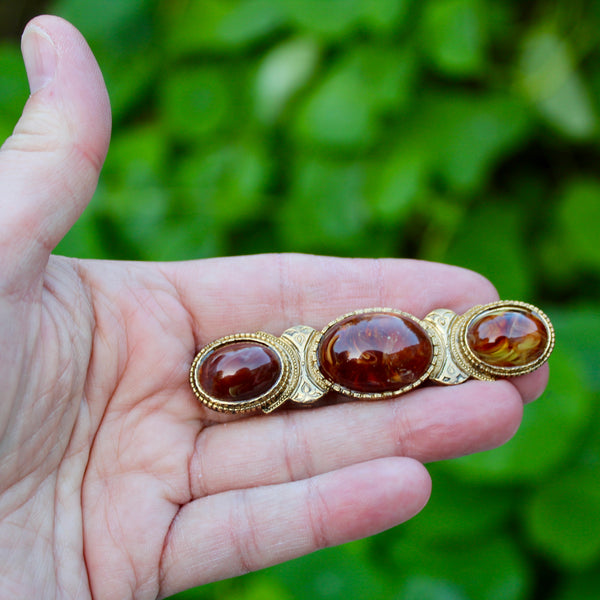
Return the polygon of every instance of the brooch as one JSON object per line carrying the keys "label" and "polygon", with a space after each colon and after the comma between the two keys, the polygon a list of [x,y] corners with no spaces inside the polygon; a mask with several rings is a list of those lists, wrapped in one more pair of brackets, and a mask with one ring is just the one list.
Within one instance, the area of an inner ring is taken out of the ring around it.
{"label": "brooch", "polygon": [[290,327],[279,337],[263,332],[233,334],[218,339],[200,349],[193,361],[190,372],[190,384],[198,400],[213,410],[236,413],[259,409],[268,414],[286,401],[309,406],[330,391],[361,400],[378,400],[394,397],[407,392],[427,381],[445,385],[457,385],[471,378],[490,380],[518,376],[535,370],[547,360],[554,346],[555,336],[551,321],[538,307],[520,301],[501,301],[473,307],[461,316],[448,309],[436,309],[421,319],[402,311],[389,308],[370,308],[353,311],[332,321],[320,331],[304,325]]}

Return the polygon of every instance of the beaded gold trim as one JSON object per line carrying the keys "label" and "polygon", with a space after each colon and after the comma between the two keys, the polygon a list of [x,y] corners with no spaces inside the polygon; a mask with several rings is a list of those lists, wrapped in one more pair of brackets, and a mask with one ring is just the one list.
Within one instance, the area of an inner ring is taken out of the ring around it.
{"label": "beaded gold trim", "polygon": [[[216,411],[237,413],[250,411],[261,407],[265,412],[269,412],[281,404],[286,400],[284,391],[298,382],[300,368],[298,358],[295,353],[286,342],[270,334],[263,332],[257,332],[248,334],[234,334],[219,339],[203,347],[195,357],[190,370],[190,382],[193,392],[201,402],[210,408]],[[233,342],[246,342],[245,341],[258,342],[272,349],[278,357],[281,369],[278,379],[269,390],[256,398],[244,401],[235,401],[229,402],[210,395],[203,390],[198,379],[198,370],[205,358],[214,350]]]}
{"label": "beaded gold trim", "polygon": [[[550,320],[545,313],[533,305],[519,301],[499,301],[484,305],[475,306],[461,316],[456,319],[451,342],[451,351],[468,373],[475,378],[492,381],[500,378],[513,377],[533,372],[546,362],[553,350],[555,343],[555,332]],[[546,330],[547,338],[546,346],[538,359],[525,365],[507,367],[491,365],[480,359],[468,345],[467,336],[470,327],[475,320],[503,309],[508,310],[515,309],[525,314],[530,313],[539,318]]]}

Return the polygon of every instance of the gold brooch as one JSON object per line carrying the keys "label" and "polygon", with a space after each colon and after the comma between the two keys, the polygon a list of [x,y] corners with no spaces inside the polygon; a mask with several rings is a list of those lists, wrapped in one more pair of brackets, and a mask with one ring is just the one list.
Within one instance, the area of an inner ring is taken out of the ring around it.
{"label": "gold brooch", "polygon": [[412,390],[427,380],[446,385],[460,384],[471,377],[487,380],[518,376],[535,370],[547,360],[554,346],[555,336],[551,322],[543,312],[533,305],[516,301],[500,301],[472,308],[461,316],[448,309],[435,309],[422,320],[405,312],[388,308],[371,308],[354,311],[331,321],[321,332],[302,324],[288,329],[279,337],[263,332],[225,336],[203,347],[195,357],[190,370],[190,383],[195,394],[202,403],[214,410],[236,413],[260,408],[267,414],[287,401],[307,405],[313,403],[332,390],[352,398],[371,400],[390,398]]}

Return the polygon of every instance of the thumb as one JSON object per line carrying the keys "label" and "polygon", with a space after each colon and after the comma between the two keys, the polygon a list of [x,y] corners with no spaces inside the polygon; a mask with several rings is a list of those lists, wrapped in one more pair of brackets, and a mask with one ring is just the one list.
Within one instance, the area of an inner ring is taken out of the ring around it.
{"label": "thumb", "polygon": [[58,17],[45,16],[34,19],[26,28],[22,38],[22,50],[31,91],[31,95],[13,134],[0,149],[0,290],[20,294],[38,280],[46,265],[50,253],[74,223],[93,195],[108,146],[110,135],[110,105],[100,70],[85,40],[73,26]]}

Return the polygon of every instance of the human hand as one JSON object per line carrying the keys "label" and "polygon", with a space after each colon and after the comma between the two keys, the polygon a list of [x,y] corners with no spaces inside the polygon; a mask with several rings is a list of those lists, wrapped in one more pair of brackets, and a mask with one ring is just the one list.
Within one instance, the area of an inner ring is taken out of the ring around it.
{"label": "human hand", "polygon": [[196,401],[188,385],[188,370],[197,347],[227,333],[262,330],[276,334],[300,322],[318,328],[347,311],[366,306],[392,306],[421,317],[434,308],[447,307],[459,312],[497,298],[491,284],[472,272],[437,264],[398,260],[347,260],[317,257],[273,255],[164,264],[86,261],[50,256],[51,251],[81,213],[93,192],[109,141],[110,109],[99,69],[79,33],[59,18],[39,17],[25,31],[23,49],[33,94],[15,131],[0,151],[0,382],[0,584],[7,597],[108,598],[153,598],[280,562],[331,545],[370,535],[410,518],[427,502],[431,484],[423,463],[496,447],[512,435],[520,422],[523,402],[538,396],[546,381],[547,367],[507,383],[470,381],[458,387],[424,387],[393,401],[346,403],[239,419],[211,412]]}

